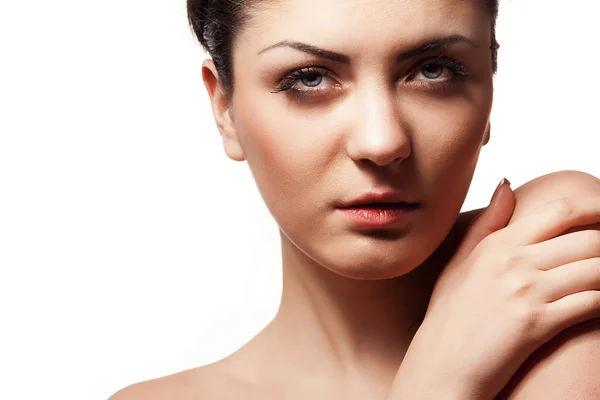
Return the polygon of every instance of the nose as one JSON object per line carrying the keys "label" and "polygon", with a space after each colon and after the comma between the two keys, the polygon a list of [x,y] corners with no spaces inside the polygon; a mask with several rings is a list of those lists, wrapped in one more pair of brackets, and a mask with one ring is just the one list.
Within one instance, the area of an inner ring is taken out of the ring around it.
{"label": "nose", "polygon": [[353,118],[352,131],[347,142],[347,152],[350,158],[361,163],[370,162],[382,167],[399,164],[411,155],[411,145],[408,122],[401,119],[397,103],[398,99],[390,95],[383,95],[380,91],[376,93],[372,92],[367,96],[356,96],[361,98],[353,112]]}

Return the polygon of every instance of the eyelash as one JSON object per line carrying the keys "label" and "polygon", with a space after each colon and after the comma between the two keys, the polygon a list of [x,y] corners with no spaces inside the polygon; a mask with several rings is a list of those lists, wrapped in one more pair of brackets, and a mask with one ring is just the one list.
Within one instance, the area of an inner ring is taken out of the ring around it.
{"label": "eyelash", "polygon": [[[409,75],[411,79],[426,68],[432,66],[448,68],[452,74],[451,78],[440,81],[425,79],[417,85],[426,90],[433,90],[446,88],[457,80],[463,80],[469,77],[469,72],[462,63],[455,58],[446,56],[439,56],[424,60],[411,69],[415,71]],[[314,66],[300,69],[289,72],[284,75],[276,88],[272,93],[289,92],[293,97],[302,98],[306,98],[318,96],[317,93],[328,89],[297,89],[296,86],[302,78],[311,77],[315,76],[325,78],[329,77],[329,71],[321,67]]]}
{"label": "eyelash", "polygon": [[[290,91],[294,96],[301,97],[309,97],[315,96],[314,92],[319,92],[325,89],[310,89],[306,90],[294,88],[302,78],[310,77],[315,75],[323,78],[327,78],[330,72],[322,67],[312,66],[314,67],[308,67],[292,71],[285,74],[281,79],[277,88],[270,93],[276,93]],[[307,94],[307,92],[311,92],[311,94]]]}

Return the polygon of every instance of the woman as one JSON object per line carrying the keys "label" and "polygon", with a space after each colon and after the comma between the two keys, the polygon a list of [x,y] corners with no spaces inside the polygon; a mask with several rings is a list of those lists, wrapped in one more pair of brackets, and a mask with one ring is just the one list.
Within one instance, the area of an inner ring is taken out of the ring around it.
{"label": "woman", "polygon": [[[202,71],[226,154],[235,161],[246,160],[270,212],[280,226],[284,283],[280,310],[272,322],[241,350],[215,364],[131,386],[114,395],[113,399],[155,398],[160,399],[310,399],[489,398],[549,398],[550,393],[577,399],[600,389],[595,379],[582,379],[574,392],[570,385],[579,375],[555,375],[567,365],[577,365],[581,374],[600,368],[597,323],[590,319],[599,316],[597,224],[600,220],[600,184],[593,176],[572,172],[547,175],[513,191],[501,184],[488,210],[459,215],[482,148],[490,139],[490,117],[497,46],[494,31],[498,2],[489,0],[281,1],[188,0],[189,18],[200,40],[211,55]],[[588,319],[589,323],[555,334]],[[569,201],[550,202],[568,196]]]}

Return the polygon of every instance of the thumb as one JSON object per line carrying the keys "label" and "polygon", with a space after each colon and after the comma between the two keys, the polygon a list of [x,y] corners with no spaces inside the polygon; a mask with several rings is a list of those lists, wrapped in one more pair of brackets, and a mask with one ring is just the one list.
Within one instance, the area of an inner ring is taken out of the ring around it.
{"label": "thumb", "polygon": [[514,193],[510,187],[510,182],[504,177],[496,189],[489,205],[484,211],[471,222],[456,252],[455,259],[461,260],[470,254],[477,245],[486,237],[492,233],[504,228],[509,222],[513,214],[516,203]]}

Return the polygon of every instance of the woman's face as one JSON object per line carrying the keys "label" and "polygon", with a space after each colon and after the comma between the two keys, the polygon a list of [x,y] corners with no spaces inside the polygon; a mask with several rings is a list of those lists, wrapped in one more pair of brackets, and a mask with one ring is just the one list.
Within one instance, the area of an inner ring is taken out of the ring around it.
{"label": "woman's face", "polygon": [[[441,243],[453,225],[468,191],[481,147],[485,144],[493,93],[490,45],[490,21],[483,0],[286,0],[260,3],[252,18],[235,42],[233,56],[235,88],[230,111],[235,133],[226,148],[231,158],[246,159],[268,208],[280,226],[284,240],[288,240],[305,256],[340,275],[363,279],[381,279],[403,275],[421,264]],[[408,212],[398,212],[399,205],[373,206],[374,210],[346,212],[339,208],[363,194],[393,191],[404,200],[418,203],[418,207]]]}

